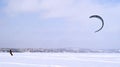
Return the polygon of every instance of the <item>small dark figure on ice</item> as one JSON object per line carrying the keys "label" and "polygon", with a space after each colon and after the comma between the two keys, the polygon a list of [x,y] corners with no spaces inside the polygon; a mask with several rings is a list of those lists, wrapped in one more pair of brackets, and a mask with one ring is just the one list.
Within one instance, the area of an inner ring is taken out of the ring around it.
{"label": "small dark figure on ice", "polygon": [[12,51],[10,48],[10,52],[11,56],[13,56]]}

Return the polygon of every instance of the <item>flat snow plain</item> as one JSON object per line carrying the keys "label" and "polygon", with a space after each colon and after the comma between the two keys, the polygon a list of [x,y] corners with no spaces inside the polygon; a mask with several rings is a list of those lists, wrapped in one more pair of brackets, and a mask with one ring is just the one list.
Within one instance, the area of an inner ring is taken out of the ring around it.
{"label": "flat snow plain", "polygon": [[120,54],[118,53],[14,53],[14,56],[10,56],[10,54],[8,53],[0,53],[0,67],[120,67]]}

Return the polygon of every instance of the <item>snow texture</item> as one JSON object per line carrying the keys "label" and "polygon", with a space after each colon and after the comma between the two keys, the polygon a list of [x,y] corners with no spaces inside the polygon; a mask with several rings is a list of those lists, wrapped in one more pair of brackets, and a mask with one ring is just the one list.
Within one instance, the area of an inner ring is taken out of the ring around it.
{"label": "snow texture", "polygon": [[0,53],[0,67],[120,67],[120,54],[118,53],[14,53],[14,56],[12,56],[8,53]]}

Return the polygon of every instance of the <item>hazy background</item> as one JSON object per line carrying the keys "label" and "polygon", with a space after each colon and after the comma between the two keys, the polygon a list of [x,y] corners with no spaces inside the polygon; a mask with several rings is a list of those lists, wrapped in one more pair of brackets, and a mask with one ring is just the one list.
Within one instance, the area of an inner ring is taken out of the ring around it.
{"label": "hazy background", "polygon": [[[9,47],[16,48],[23,48],[27,47],[36,48],[81,48],[100,49],[112,49],[110,48],[116,49],[120,48],[120,0],[0,0],[0,48],[11,48]],[[99,19],[93,18],[91,19],[88,17],[95,14],[99,15],[104,18],[105,24],[105,25],[103,29],[99,32],[95,33],[93,32],[99,29],[101,25],[101,21]]]}

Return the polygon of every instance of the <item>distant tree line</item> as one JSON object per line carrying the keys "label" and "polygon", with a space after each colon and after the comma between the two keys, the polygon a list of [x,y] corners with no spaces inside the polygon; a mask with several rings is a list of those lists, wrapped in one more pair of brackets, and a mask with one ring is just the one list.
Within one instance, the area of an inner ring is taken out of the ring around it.
{"label": "distant tree line", "polygon": [[25,52],[35,52],[48,53],[68,53],[66,52],[71,53],[120,53],[120,49],[100,49],[96,50],[90,49],[79,49],[65,48],[55,48],[57,49],[49,48],[50,49],[44,48],[0,48],[0,52],[10,52],[8,51],[12,50],[12,52],[24,53]]}

